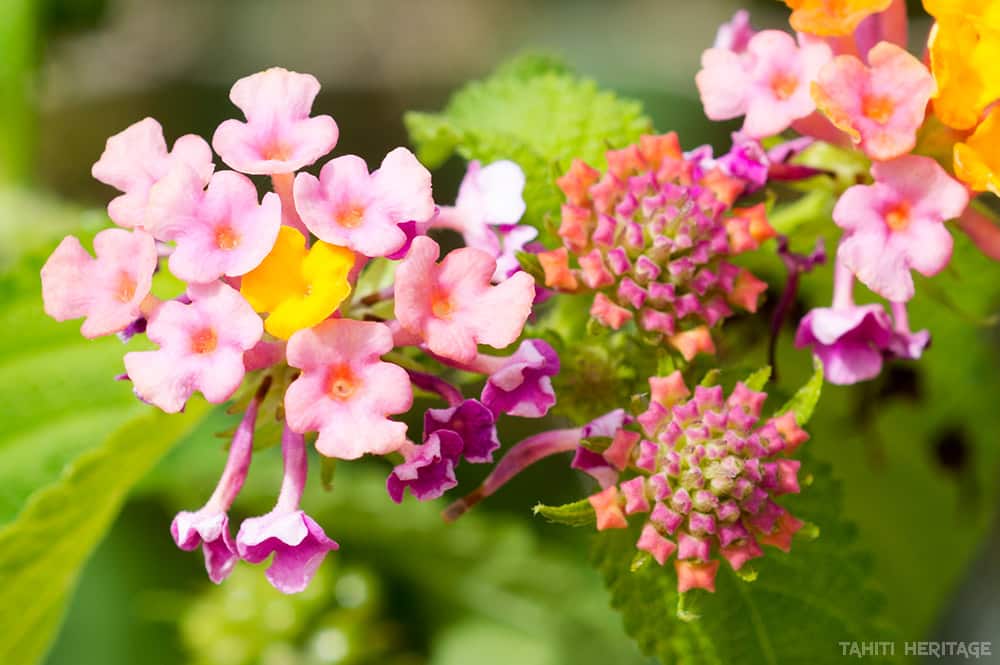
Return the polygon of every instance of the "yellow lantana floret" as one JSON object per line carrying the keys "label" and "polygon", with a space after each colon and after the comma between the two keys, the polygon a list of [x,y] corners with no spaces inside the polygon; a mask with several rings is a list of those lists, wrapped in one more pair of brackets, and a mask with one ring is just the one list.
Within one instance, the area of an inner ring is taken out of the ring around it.
{"label": "yellow lantana floret", "polygon": [[990,191],[1000,196],[1000,154],[995,147],[1000,144],[1000,107],[994,107],[975,132],[962,143],[956,144],[954,148],[954,159],[955,175],[974,191]]}
{"label": "yellow lantana floret", "polygon": [[958,129],[971,129],[977,125],[985,108],[1000,97],[1000,3],[995,0],[924,0],[925,8],[936,18],[936,24],[931,33],[929,45],[932,72],[938,87],[933,106],[935,114],[948,126]]}
{"label": "yellow lantana floret", "polygon": [[794,11],[789,19],[792,26],[796,31],[822,36],[844,36],[852,34],[863,19],[872,14],[884,11],[890,6],[893,0],[785,0],[786,5]]}
{"label": "yellow lantana floret", "polygon": [[242,278],[240,291],[257,312],[268,313],[265,323],[265,330],[276,338],[287,339],[296,331],[314,326],[329,317],[351,293],[348,275],[355,262],[355,255],[348,249],[319,241],[307,250],[304,236],[295,229],[283,225],[272,250],[260,265]]}

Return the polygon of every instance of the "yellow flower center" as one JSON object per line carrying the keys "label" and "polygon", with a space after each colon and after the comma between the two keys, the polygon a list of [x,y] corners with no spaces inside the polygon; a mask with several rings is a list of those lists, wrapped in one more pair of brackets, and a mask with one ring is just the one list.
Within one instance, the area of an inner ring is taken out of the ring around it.
{"label": "yellow flower center", "polygon": [[888,96],[866,95],[862,101],[862,111],[864,116],[880,124],[886,124],[891,117],[895,109],[895,104]]}
{"label": "yellow flower center", "polygon": [[193,353],[200,354],[210,353],[216,349],[218,341],[217,336],[214,330],[210,328],[204,328],[194,333],[191,337],[191,349]]}
{"label": "yellow flower center", "polygon": [[441,292],[435,292],[431,298],[431,311],[436,318],[442,319],[446,319],[450,318],[454,311],[454,306],[448,294]]}
{"label": "yellow flower center", "polygon": [[888,211],[885,216],[885,220],[888,227],[893,231],[902,231],[906,229],[910,222],[910,206],[905,202],[901,202]]}

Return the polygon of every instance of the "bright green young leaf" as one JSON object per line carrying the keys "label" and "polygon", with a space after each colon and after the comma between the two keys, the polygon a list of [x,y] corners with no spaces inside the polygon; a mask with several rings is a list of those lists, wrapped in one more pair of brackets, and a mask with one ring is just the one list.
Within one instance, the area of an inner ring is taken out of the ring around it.
{"label": "bright green young leaf", "polygon": [[589,500],[584,499],[569,504],[558,506],[549,506],[539,503],[533,509],[534,514],[540,515],[551,522],[574,526],[594,526],[596,517],[595,512]]}
{"label": "bright green young leaf", "polygon": [[[801,663],[838,665],[844,662],[839,642],[893,638],[881,621],[883,597],[873,589],[869,561],[856,546],[853,526],[840,519],[840,486],[831,478],[829,465],[814,463],[807,458],[803,468],[815,476],[814,483],[784,503],[793,514],[818,526],[819,538],[796,537],[789,554],[765,546],[765,556],[752,562],[758,578],[752,582],[743,581],[724,561],[720,566],[714,594],[696,590],[683,598],[687,620],[678,619],[677,579],[671,564],[661,567],[651,560],[632,573],[629,568],[636,554],[636,529],[608,532],[596,536],[595,561],[611,593],[613,605],[623,614],[624,627],[648,656],[656,656],[665,665],[680,663],[687,665],[778,665]],[[884,662],[872,656],[869,662]]]}
{"label": "bright green young leaf", "polygon": [[814,371],[807,383],[779,410],[779,414],[791,411],[795,414],[796,420],[800,425],[805,425],[811,418],[820,397],[824,383],[824,371],[822,362],[818,357],[814,357],[813,362]]}
{"label": "bright green young leaf", "polygon": [[0,598],[0,662],[27,665],[38,662],[44,655],[57,629],[68,598],[83,564],[109,527],[130,490],[178,440],[204,417],[208,409],[203,402],[191,402],[183,414],[171,415],[151,413],[134,420],[116,431],[99,447],[80,456],[57,481],[34,494],[16,520],[0,530]]}
{"label": "bright green young leaf", "polygon": [[593,81],[572,75],[565,66],[551,59],[528,56],[509,62],[486,80],[471,83],[455,94],[441,113],[407,113],[405,122],[421,160],[431,168],[439,166],[454,152],[469,160],[475,159],[487,163],[501,159],[511,159],[521,166],[527,177],[525,199],[528,207],[525,220],[541,228],[545,215],[557,212],[562,199],[554,179],[566,171],[574,158],[579,158],[598,168],[605,166],[604,154],[608,149],[621,147],[637,140],[640,135],[651,131],[651,124],[638,102],[623,99],[600,89]]}
{"label": "bright green young leaf", "polygon": [[750,390],[759,391],[763,390],[771,376],[772,372],[772,368],[770,366],[766,366],[757,370],[748,376],[743,382]]}

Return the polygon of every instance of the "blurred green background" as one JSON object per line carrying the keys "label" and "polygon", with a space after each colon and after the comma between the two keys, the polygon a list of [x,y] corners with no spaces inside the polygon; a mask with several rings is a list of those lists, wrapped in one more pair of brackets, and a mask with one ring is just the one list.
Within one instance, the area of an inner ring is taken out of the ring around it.
{"label": "blurred green background", "polygon": [[[226,98],[230,84],[240,77],[275,64],[316,75],[324,86],[314,109],[335,116],[342,131],[337,153],[358,153],[373,163],[391,147],[406,143],[402,112],[440,109],[451,91],[525,48],[553,51],[604,86],[643,101],[658,130],[677,129],[684,146],[725,142],[731,126],[712,125],[702,115],[693,82],[701,52],[740,3],[723,0],[536,1],[386,0],[355,2],[309,0],[0,0],[0,293],[5,305],[0,316],[0,527],[13,521],[31,491],[55,480],[69,459],[98,445],[116,426],[141,411],[126,385],[111,381],[120,368],[121,345],[114,339],[86,344],[73,324],[56,324],[42,317],[36,270],[62,233],[106,224],[101,209],[113,192],[89,177],[106,138],[146,115],[159,119],[169,140],[191,131],[209,138],[216,125],[236,112]],[[174,511],[201,505],[223,462],[223,441],[214,434],[231,426],[233,419],[217,411],[192,431],[145,477],[84,569],[58,638],[46,661],[50,665],[429,663],[436,665],[642,663],[588,561],[589,534],[531,518],[531,505],[576,500],[589,485],[557,459],[534,467],[454,526],[441,523],[438,504],[391,504],[383,488],[388,466],[376,461],[339,465],[332,494],[320,489],[315,469],[305,506],[340,544],[307,594],[284,598],[267,585],[260,570],[244,565],[220,588],[205,580],[200,554],[177,551],[167,530]],[[888,597],[888,613],[906,639],[991,639],[1000,652],[1000,532],[995,523],[1000,457],[1000,336],[986,318],[1000,309],[1000,271],[959,238],[956,265],[924,289],[912,312],[915,326],[931,326],[936,342],[924,363],[891,367],[879,381],[856,389],[829,389],[814,424],[814,447],[844,481],[846,510],[872,554],[877,580]],[[270,449],[257,458],[232,520],[268,510],[280,475],[278,450]],[[435,175],[436,199],[451,201],[464,166],[454,159]],[[796,385],[808,369],[808,356],[783,345],[780,357],[788,385]],[[787,17],[781,2],[751,2],[756,26],[780,26]],[[807,278],[801,308],[828,298],[828,274]],[[465,466],[457,494],[477,483],[486,469]],[[2,631],[32,630],[8,607]],[[505,444],[518,439],[516,422],[500,431]],[[760,270],[779,284],[781,271],[766,261]],[[929,23],[914,11],[916,41]]]}

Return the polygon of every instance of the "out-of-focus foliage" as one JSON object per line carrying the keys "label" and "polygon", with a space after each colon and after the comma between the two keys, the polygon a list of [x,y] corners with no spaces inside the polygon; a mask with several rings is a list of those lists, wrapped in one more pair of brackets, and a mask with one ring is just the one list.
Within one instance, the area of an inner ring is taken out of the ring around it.
{"label": "out-of-focus foliage", "polygon": [[523,56],[508,63],[487,79],[469,84],[454,95],[442,113],[408,113],[404,119],[421,160],[431,168],[441,165],[452,153],[487,163],[500,159],[513,159],[523,168],[527,178],[524,196],[527,206],[526,221],[542,228],[545,214],[557,212],[562,198],[554,180],[568,168],[572,159],[581,158],[597,168],[605,165],[604,152],[626,145],[652,129],[638,102],[621,98],[610,92],[599,89],[596,83],[570,73],[563,63],[546,56]]}

